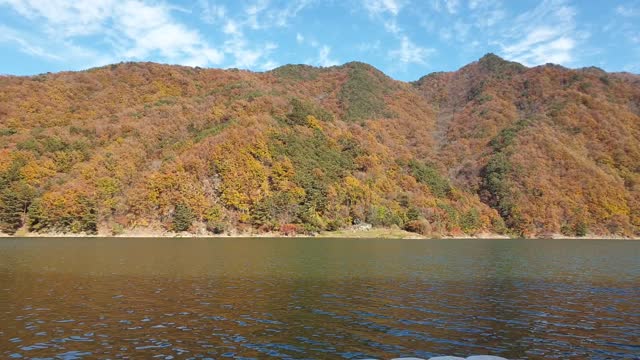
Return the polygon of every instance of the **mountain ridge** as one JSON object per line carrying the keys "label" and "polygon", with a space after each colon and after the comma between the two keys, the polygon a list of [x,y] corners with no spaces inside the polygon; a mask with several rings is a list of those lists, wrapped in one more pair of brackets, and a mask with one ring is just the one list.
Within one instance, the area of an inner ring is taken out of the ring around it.
{"label": "mountain ridge", "polygon": [[640,78],[640,74],[624,71],[615,71],[609,72],[596,66],[587,66],[576,68],[571,68],[553,63],[549,63],[528,67],[515,61],[507,60],[494,53],[489,52],[477,60],[461,67],[457,70],[441,71],[437,71],[426,74],[415,80],[405,81],[393,78],[388,75],[373,65],[357,60],[352,60],[339,65],[325,66],[318,66],[300,63],[296,64],[284,64],[270,70],[260,71],[254,71],[246,69],[232,68],[213,68],[164,63],[149,61],[126,61],[78,70],[65,70],[57,72],[47,72],[30,75],[0,74],[0,77],[30,78],[49,75],[64,74],[70,74],[88,72],[115,66],[131,64],[153,65],[202,70],[213,70],[226,71],[245,72],[257,74],[266,74],[276,72],[283,68],[298,67],[319,70],[345,67],[350,64],[362,64],[368,66],[389,77],[395,81],[406,83],[416,83],[421,79],[435,74],[450,73],[458,71],[465,67],[481,61],[486,58],[496,58],[502,62],[515,64],[523,67],[526,69],[532,69],[540,67],[559,67],[566,70],[573,71],[585,71],[591,69],[611,75],[619,75],[623,76],[628,75]]}
{"label": "mountain ridge", "polygon": [[428,236],[456,235],[492,232],[536,237],[550,233],[637,236],[640,224],[640,79],[636,74],[607,73],[595,68],[567,69],[552,64],[528,68],[490,53],[456,71],[428,74],[413,82],[396,81],[369,64],[354,62],[326,68],[290,64],[265,72],[193,68],[152,63],[122,63],[76,72],[0,78],[0,226],[7,234],[15,231],[117,233],[136,227],[211,233],[244,230],[309,233],[344,228],[363,221],[384,227],[395,226]]}

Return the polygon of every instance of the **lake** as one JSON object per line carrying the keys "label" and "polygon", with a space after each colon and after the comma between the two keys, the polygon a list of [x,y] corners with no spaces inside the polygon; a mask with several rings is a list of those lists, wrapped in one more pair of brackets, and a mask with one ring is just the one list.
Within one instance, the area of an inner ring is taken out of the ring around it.
{"label": "lake", "polygon": [[428,240],[259,238],[173,239],[78,238],[38,239],[0,238],[0,358],[120,358],[351,359],[449,355],[492,354],[514,359],[640,359],[640,241],[583,240]]}

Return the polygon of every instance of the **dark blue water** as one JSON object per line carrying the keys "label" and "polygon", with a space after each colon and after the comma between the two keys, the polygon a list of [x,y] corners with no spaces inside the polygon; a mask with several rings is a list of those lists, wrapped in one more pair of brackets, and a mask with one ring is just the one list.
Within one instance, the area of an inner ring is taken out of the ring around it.
{"label": "dark blue water", "polygon": [[640,359],[640,241],[560,240],[419,240],[319,239],[80,239],[0,239],[0,358],[128,358],[345,359],[417,356],[493,354],[513,359]]}

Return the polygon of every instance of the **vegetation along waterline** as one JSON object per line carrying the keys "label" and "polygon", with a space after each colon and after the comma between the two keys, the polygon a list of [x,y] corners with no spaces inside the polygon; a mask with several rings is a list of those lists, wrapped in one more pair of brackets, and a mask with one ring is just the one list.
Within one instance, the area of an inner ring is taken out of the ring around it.
{"label": "vegetation along waterline", "polygon": [[574,70],[551,64],[529,68],[491,54],[454,72],[431,74],[411,83],[393,80],[370,65],[354,62],[322,69],[304,65],[286,65],[264,73],[184,67],[144,63],[123,63],[82,71],[24,77],[0,76],[0,230],[5,234],[87,234],[116,235],[147,231],[151,234],[246,234],[313,235],[367,226],[400,229],[424,238],[489,234],[522,237],[638,237],[640,230],[640,76],[626,73],[607,73],[594,67]]}

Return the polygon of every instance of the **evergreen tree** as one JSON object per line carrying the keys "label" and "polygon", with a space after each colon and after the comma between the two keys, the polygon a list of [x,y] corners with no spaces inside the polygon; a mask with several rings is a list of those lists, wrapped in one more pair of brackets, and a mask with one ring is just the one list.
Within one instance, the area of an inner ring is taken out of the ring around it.
{"label": "evergreen tree", "polygon": [[578,221],[575,226],[575,235],[578,237],[582,237],[586,236],[588,232],[588,228],[587,224],[584,221],[580,220],[582,221]]}
{"label": "evergreen tree", "polygon": [[98,218],[96,209],[92,206],[87,212],[83,219],[83,230],[88,234],[93,234],[93,235],[97,234],[97,218]]}
{"label": "evergreen tree", "polygon": [[31,202],[35,195],[35,191],[31,186],[21,181],[12,184],[11,186],[3,190],[0,194],[0,231],[10,234],[14,234],[23,224],[26,216],[27,210]]}
{"label": "evergreen tree", "polygon": [[194,216],[191,209],[186,205],[181,203],[176,205],[173,216],[173,227],[175,231],[179,232],[186,231],[190,228],[192,223],[194,219]]}

